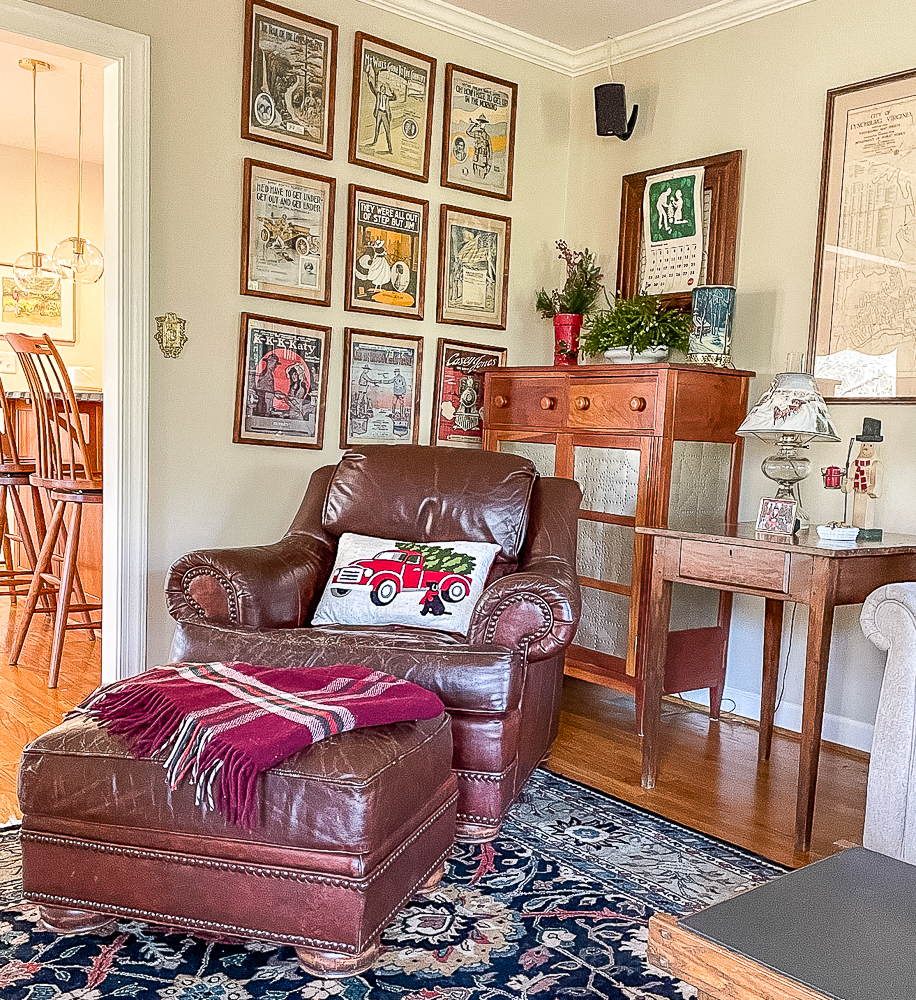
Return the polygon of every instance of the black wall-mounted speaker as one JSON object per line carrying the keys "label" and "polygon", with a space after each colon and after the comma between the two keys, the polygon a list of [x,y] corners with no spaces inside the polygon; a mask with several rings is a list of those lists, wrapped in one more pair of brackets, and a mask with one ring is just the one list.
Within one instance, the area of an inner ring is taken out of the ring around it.
{"label": "black wall-mounted speaker", "polygon": [[613,135],[625,140],[629,138],[634,128],[639,105],[634,105],[628,121],[626,109],[625,86],[619,83],[606,83],[596,86],[594,90],[596,129],[598,136]]}

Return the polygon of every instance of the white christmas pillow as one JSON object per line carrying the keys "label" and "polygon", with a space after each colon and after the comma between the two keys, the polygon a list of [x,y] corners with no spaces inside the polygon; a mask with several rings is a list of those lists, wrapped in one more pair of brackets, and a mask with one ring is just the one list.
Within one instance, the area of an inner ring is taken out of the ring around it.
{"label": "white christmas pillow", "polygon": [[498,544],[461,541],[416,543],[345,533],[340,538],[334,567],[311,624],[374,625],[395,624],[467,634],[474,606],[484,588],[491,565],[500,548]]}

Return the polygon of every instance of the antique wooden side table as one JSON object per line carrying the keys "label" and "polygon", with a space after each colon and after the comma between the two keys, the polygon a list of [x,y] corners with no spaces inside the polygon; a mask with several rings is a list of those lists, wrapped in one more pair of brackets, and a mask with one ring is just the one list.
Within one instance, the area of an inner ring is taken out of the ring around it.
{"label": "antique wooden side table", "polygon": [[765,597],[763,669],[758,759],[769,759],[774,718],[784,601],[800,602],[809,606],[806,664],[795,825],[795,851],[806,854],[810,845],[832,624],[835,606],[861,603],[877,586],[916,579],[916,536],[886,533],[882,541],[841,543],[822,541],[811,528],[794,536],[757,533],[754,524],[721,524],[698,527],[637,527],[636,531],[653,536],[643,720],[642,787],[654,788],[657,773],[660,708],[663,685],[673,582]]}
{"label": "antique wooden side table", "polygon": [[647,961],[698,988],[700,1000],[824,1000],[912,1000],[916,995],[916,867],[857,846],[779,877],[678,920],[665,913],[650,917]]}

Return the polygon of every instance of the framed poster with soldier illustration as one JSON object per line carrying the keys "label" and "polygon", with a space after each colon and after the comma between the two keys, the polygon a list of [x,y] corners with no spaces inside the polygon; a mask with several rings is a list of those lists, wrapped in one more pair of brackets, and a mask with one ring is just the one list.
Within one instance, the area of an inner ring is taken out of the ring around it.
{"label": "framed poster with soldier illustration", "polygon": [[243,313],[241,317],[238,374],[233,441],[237,443],[318,449],[322,448],[326,397],[328,353],[331,334],[330,328],[266,316]]}
{"label": "framed poster with soldier illustration", "polygon": [[421,319],[424,314],[428,208],[427,201],[349,185],[345,310]]}
{"label": "framed poster with soldier illustration", "polygon": [[335,193],[335,179],[245,158],[244,164],[242,248],[241,257],[241,293],[324,306],[330,305],[331,260]]}
{"label": "framed poster with soldier illustration", "polygon": [[503,348],[455,341],[439,337],[435,371],[435,383],[430,444],[469,448],[481,448],[483,427],[483,376],[485,371],[506,364],[507,350]]}
{"label": "framed poster with soldier illustration", "polygon": [[347,328],[345,332],[345,351],[340,445],[343,449],[364,444],[417,443],[423,341],[421,337],[392,333],[385,333]]}
{"label": "framed poster with soldier illustration", "polygon": [[338,27],[264,0],[246,0],[245,62],[242,108],[242,137],[328,159],[332,159]]}
{"label": "framed poster with soldier illustration", "polygon": [[512,198],[517,89],[514,83],[452,64],[447,64],[445,78],[445,101],[441,166],[441,185],[507,200]]}
{"label": "framed poster with soldier illustration", "polygon": [[436,67],[436,60],[407,48],[357,31],[355,39],[349,154],[351,163],[426,182],[429,177],[430,144]]}

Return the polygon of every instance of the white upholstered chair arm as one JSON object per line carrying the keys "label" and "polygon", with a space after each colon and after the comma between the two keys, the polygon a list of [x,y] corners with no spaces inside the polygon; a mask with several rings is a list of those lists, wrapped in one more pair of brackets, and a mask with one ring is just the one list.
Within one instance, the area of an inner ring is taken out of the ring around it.
{"label": "white upholstered chair arm", "polygon": [[874,591],[864,603],[860,618],[864,633],[878,648],[887,651],[887,661],[878,704],[869,771],[863,845],[869,848],[911,863],[916,863],[916,582],[887,585]]}

